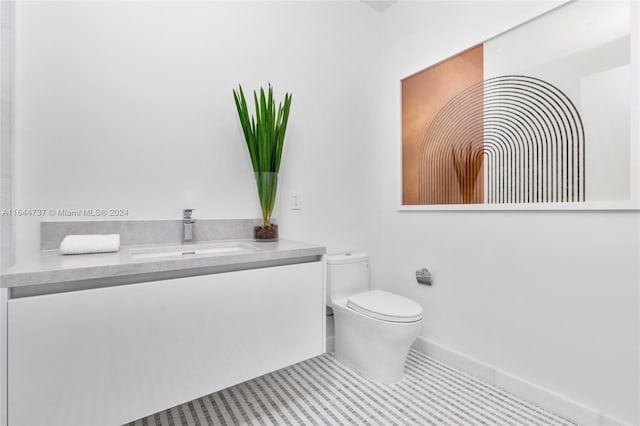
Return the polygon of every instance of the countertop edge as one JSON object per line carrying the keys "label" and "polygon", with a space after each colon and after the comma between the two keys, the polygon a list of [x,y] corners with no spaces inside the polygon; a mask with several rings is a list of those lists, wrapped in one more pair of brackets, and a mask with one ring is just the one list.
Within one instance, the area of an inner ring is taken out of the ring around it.
{"label": "countertop edge", "polygon": [[[30,286],[41,286],[49,284],[69,283],[76,281],[95,280],[140,275],[170,273],[174,274],[184,271],[185,276],[189,275],[189,271],[236,265],[260,264],[265,262],[304,258],[315,256],[320,257],[326,253],[326,247],[287,240],[281,240],[289,246],[282,249],[277,248],[250,253],[213,256],[202,256],[194,258],[176,258],[146,261],[132,261],[124,255],[127,262],[53,269],[32,270],[16,271],[7,270],[0,275],[0,288],[16,288]],[[40,256],[52,256],[51,251]]]}

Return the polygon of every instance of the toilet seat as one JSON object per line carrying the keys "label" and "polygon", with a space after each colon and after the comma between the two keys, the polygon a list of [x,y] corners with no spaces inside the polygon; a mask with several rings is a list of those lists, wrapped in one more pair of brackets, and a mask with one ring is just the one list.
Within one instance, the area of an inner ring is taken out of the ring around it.
{"label": "toilet seat", "polygon": [[413,300],[388,292],[380,290],[367,291],[350,296],[347,300],[347,307],[366,316],[384,321],[404,323],[415,322],[421,320],[423,311],[421,306]]}

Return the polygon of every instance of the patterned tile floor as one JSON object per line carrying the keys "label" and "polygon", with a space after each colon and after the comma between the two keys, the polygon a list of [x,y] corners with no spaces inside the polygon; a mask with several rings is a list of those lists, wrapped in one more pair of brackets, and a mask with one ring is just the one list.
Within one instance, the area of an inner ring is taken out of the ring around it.
{"label": "patterned tile floor", "polygon": [[369,381],[337,362],[332,354],[326,354],[300,363],[130,423],[131,426],[257,425],[429,425],[438,426],[461,425],[511,425],[515,426],[538,425],[574,425],[572,423],[437,361],[412,349],[407,360],[405,380],[395,385],[384,385]]}

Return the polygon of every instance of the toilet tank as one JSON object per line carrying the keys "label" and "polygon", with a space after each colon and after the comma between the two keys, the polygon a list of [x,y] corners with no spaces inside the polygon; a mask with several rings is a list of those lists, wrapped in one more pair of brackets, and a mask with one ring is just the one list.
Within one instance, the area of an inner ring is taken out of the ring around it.
{"label": "toilet tank", "polygon": [[363,253],[344,253],[325,256],[328,299],[329,305],[332,305],[336,300],[345,298],[351,295],[369,290],[369,258],[367,254]]}

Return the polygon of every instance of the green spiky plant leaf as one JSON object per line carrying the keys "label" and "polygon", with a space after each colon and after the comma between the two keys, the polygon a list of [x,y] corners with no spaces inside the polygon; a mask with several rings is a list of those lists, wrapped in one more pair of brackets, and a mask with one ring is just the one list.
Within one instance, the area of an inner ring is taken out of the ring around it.
{"label": "green spiky plant leaf", "polygon": [[238,90],[233,90],[234,99],[256,180],[259,198],[262,212],[263,226],[269,226],[271,217],[275,203],[277,188],[277,174],[279,170],[292,97],[290,93],[285,94],[284,101],[279,103],[277,109],[273,95],[273,88],[269,83],[267,94],[261,86],[259,94],[255,91],[253,92],[255,115],[250,115],[245,96],[241,85],[238,86]]}

